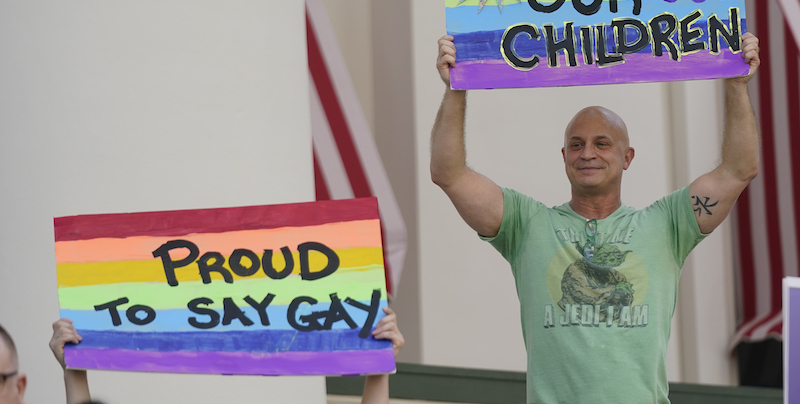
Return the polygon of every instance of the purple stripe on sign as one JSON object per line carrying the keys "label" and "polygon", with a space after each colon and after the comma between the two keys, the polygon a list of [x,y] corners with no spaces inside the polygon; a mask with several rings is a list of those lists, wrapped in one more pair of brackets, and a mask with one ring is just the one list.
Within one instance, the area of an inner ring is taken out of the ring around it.
{"label": "purple stripe on sign", "polygon": [[[452,86],[457,89],[480,89],[503,88],[565,86],[624,83],[708,79],[746,75],[749,67],[743,60],[741,53],[733,54],[726,52],[720,55],[712,55],[706,52],[684,55],[679,63],[666,57],[656,57],[638,54],[626,55],[626,63],[600,68],[596,65],[580,65],[569,68],[561,55],[560,67],[548,67],[545,62],[529,71],[518,71],[501,60],[460,62],[451,70]],[[743,63],[731,63],[731,60],[739,60]]]}
{"label": "purple stripe on sign", "polygon": [[784,319],[789,327],[788,333],[789,339],[786,343],[788,365],[786,371],[787,375],[785,380],[790,381],[785,387],[789,403],[796,403],[800,402],[800,383],[796,382],[800,377],[800,289],[794,288],[788,288],[789,295],[788,300],[789,310],[788,310],[790,318]]}
{"label": "purple stripe on sign", "polygon": [[177,373],[260,375],[355,375],[379,373],[392,373],[395,369],[393,349],[357,351],[313,352],[252,353],[242,352],[163,352],[108,349],[84,349],[82,350],[66,350],[65,357],[67,365],[72,368],[132,371]]}

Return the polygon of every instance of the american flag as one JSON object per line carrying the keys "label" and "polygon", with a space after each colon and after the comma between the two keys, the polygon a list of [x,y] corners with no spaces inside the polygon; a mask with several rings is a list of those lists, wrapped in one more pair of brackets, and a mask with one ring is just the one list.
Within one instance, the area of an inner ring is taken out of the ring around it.
{"label": "american flag", "polygon": [[407,247],[406,229],[395,197],[359,100],[342,57],[326,12],[321,0],[306,0],[308,57],[311,80],[310,93],[316,199],[320,200],[368,197],[374,196],[378,198],[382,227],[387,292],[392,296],[396,295]]}
{"label": "american flag", "polygon": [[734,216],[738,298],[737,303],[739,326],[731,346],[743,341],[756,342],[771,337],[780,339],[782,334],[782,279],[787,276],[800,276],[800,148],[800,27],[800,0],[753,0],[748,10],[748,30],[754,32],[760,39],[762,65],[756,78],[751,81],[751,97],[761,128],[762,145],[760,174],[740,196]]}

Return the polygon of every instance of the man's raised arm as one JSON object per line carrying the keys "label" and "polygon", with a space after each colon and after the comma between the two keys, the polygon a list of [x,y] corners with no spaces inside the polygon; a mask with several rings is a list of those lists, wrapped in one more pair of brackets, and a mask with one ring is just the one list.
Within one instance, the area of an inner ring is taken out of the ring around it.
{"label": "man's raised arm", "polygon": [[503,214],[503,193],[499,186],[486,177],[474,171],[466,165],[466,154],[464,138],[464,126],[466,106],[466,90],[451,90],[449,67],[455,65],[455,49],[452,36],[444,36],[439,41],[439,52],[437,60],[437,68],[446,86],[444,97],[434,124],[431,137],[431,160],[430,167],[432,181],[444,190],[466,223],[481,235],[491,237],[496,235],[499,230]]}
{"label": "man's raised arm", "polygon": [[758,128],[748,93],[747,84],[760,65],[758,38],[747,32],[742,38],[743,42],[742,51],[744,58],[750,65],[750,71],[747,76],[725,79],[725,118],[722,151],[722,162],[717,168],[695,180],[689,188],[696,219],[701,231],[706,234],[715,229],[728,215],[741,192],[758,173],[759,159],[759,139]]}

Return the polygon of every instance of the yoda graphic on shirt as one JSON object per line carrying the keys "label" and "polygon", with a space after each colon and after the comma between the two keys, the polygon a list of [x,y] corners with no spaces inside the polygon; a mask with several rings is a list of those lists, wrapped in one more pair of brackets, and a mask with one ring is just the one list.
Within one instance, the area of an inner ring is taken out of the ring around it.
{"label": "yoda graphic on shirt", "polygon": [[[635,291],[624,275],[615,269],[623,263],[626,257],[631,251],[622,251],[615,246],[603,245],[597,249],[594,258],[591,262],[582,257],[568,266],[564,273],[561,283],[562,297],[558,304],[562,310],[566,310],[566,305],[583,305],[600,306],[600,321],[605,321],[608,307],[614,305],[614,321],[619,318],[619,307],[632,305]],[[583,247],[576,242],[575,246],[579,252],[583,252]]]}

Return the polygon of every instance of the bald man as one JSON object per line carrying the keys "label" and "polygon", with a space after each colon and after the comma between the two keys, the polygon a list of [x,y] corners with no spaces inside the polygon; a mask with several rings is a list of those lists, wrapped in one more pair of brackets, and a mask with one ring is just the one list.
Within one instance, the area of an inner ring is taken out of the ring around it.
{"label": "bald man", "polygon": [[15,345],[9,333],[0,325],[0,404],[20,404],[24,403],[24,396],[27,384],[26,374],[20,373],[17,353]]}
{"label": "bald man", "polygon": [[743,56],[750,67],[748,76],[725,79],[725,129],[720,166],[640,211],[621,204],[622,173],[630,167],[635,155],[624,120],[606,108],[594,106],[579,111],[565,129],[562,155],[571,188],[571,200],[552,209],[514,190],[502,187],[466,165],[464,137],[466,91],[451,90],[449,68],[455,65],[456,50],[450,35],[439,39],[438,71],[447,88],[432,131],[430,168],[433,182],[443,189],[467,224],[501,253],[511,264],[520,303],[523,333],[528,356],[527,395],[528,403],[669,403],[666,370],[666,351],[681,269],[689,252],[727,217],[737,198],[758,171],[758,131],[746,86],[760,65],[758,39],[748,33],[743,36]]}

